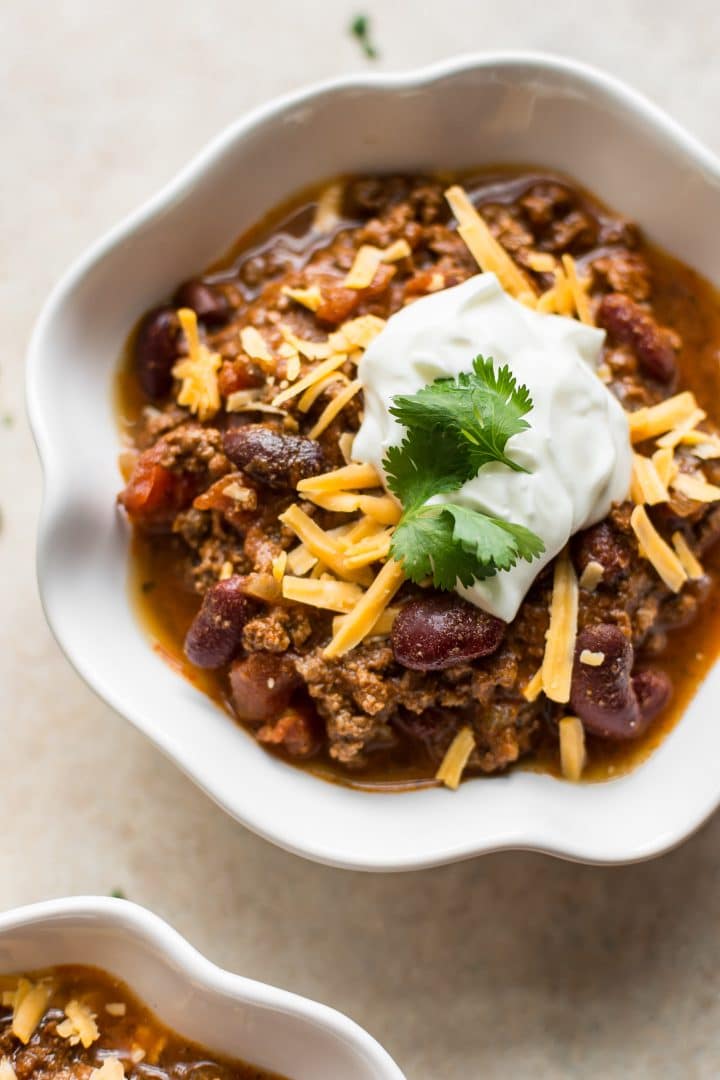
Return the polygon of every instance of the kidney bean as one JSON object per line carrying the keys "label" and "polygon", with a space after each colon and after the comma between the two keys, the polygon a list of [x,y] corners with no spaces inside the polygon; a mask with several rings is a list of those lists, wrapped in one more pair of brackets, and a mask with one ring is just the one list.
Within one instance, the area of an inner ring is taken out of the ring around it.
{"label": "kidney bean", "polygon": [[209,325],[216,325],[225,321],[230,313],[230,306],[224,293],[215,285],[195,279],[191,279],[180,286],[176,292],[174,300],[177,307],[186,307],[195,311],[199,319]]}
{"label": "kidney bean", "polygon": [[[633,739],[643,735],[650,723],[669,698],[671,686],[669,679],[661,671],[649,670],[633,675],[634,651],[631,643],[617,626],[610,624],[601,624],[585,628],[578,636],[570,699],[571,705],[588,731],[601,737],[616,740]],[[598,667],[582,663],[579,658],[583,650],[603,653],[603,661]]]}
{"label": "kidney bean", "polygon": [[175,310],[171,307],[165,306],[150,311],[141,322],[136,335],[134,347],[134,357],[137,374],[144,393],[153,401],[159,401],[168,396],[173,384],[172,369],[180,354],[180,327]]}
{"label": "kidney bean", "polygon": [[411,601],[402,608],[395,621],[392,632],[392,645],[395,659],[405,667],[423,671],[443,669],[493,653],[499,647],[507,624],[453,594],[434,593]]}
{"label": "kidney bean", "polygon": [[630,346],[636,354],[641,367],[648,376],[665,383],[673,382],[677,374],[675,351],[669,332],[658,325],[652,316],[626,295],[619,293],[611,293],[602,298],[596,316],[598,325],[606,329],[614,343]]}
{"label": "kidney bean", "polygon": [[304,758],[311,756],[318,749],[320,741],[316,730],[316,726],[310,714],[295,708],[288,708],[281,715],[275,723],[263,726],[257,733],[258,742],[272,745],[281,746],[290,756]]}
{"label": "kidney bean", "polygon": [[301,479],[323,472],[327,466],[326,457],[320,445],[313,440],[290,434],[281,434],[261,424],[251,424],[225,432],[224,437],[224,452],[235,465],[252,478],[274,489],[295,488]]}
{"label": "kidney bean", "polygon": [[290,658],[285,655],[262,652],[254,652],[234,663],[230,671],[230,685],[234,710],[240,719],[253,724],[265,723],[279,716],[289,704],[293,691],[302,682]]}
{"label": "kidney bean", "polygon": [[254,606],[244,593],[244,580],[237,575],[224,581],[219,581],[210,587],[203,598],[202,604],[187,633],[184,645],[184,651],[189,660],[198,667],[212,669],[220,668],[231,660],[241,648],[243,628],[254,612]]}
{"label": "kidney bean", "polygon": [[629,566],[631,558],[630,548],[624,539],[606,520],[579,534],[576,545],[576,562],[578,570],[581,574],[590,562],[597,562],[604,568],[603,583],[609,585],[614,583],[625,574]]}
{"label": "kidney bean", "polygon": [[645,669],[633,675],[632,682],[644,722],[648,724],[667,704],[672,694],[672,682],[665,672],[657,669]]}

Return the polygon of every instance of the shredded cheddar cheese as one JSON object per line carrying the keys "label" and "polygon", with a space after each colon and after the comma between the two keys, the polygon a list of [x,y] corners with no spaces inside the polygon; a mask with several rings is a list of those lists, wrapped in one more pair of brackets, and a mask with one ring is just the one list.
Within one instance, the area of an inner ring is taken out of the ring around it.
{"label": "shredded cheddar cheese", "polygon": [[567,549],[555,561],[553,590],[550,609],[550,622],[546,637],[546,643],[542,669],[543,690],[550,700],[564,704],[569,700],[577,626],[578,598],[578,582]]}
{"label": "shredded cheddar cheese", "polygon": [[347,361],[347,354],[338,353],[321,362],[309,373],[278,394],[273,400],[273,406],[278,407],[286,402],[299,395],[329,374],[342,366]]}
{"label": "shredded cheddar cheese", "polygon": [[402,238],[395,241],[386,248],[381,251],[381,261],[385,263],[392,263],[408,257],[413,253],[406,239]]}
{"label": "shredded cheddar cheese", "polygon": [[284,513],[279,516],[279,520],[294,532],[313,556],[334,572],[337,576],[354,581],[369,581],[368,572],[361,570],[349,571],[344,564],[343,551],[336,538],[332,537],[325,531],[297,505],[292,505]]}
{"label": "shredded cheddar cheese", "polygon": [[590,326],[594,325],[587,288],[587,282],[579,280],[575,261],[571,255],[563,254],[562,263],[577,314],[581,322]]}
{"label": "shredded cheddar cheese", "polygon": [[333,351],[341,351],[332,349],[329,340],[321,342],[303,339],[299,338],[286,324],[281,323],[278,327],[286,345],[289,345],[297,352],[307,359],[312,361],[325,359],[329,357]]}
{"label": "shredded cheddar cheese", "polygon": [[282,294],[303,306],[313,312],[317,311],[323,303],[323,297],[320,289],[316,284],[306,288],[293,288],[286,286],[282,288]]}
{"label": "shredded cheddar cheese", "polygon": [[643,506],[635,506],[631,516],[631,525],[639,543],[642,555],[651,563],[658,574],[672,592],[678,592],[687,579],[687,575],[678,557],[675,553],[656,531]]}
{"label": "shredded cheddar cheese", "polygon": [[178,404],[189,408],[202,422],[211,419],[220,408],[220,397],[217,376],[222,360],[220,354],[213,352],[199,341],[196,313],[189,308],[180,308],[177,314],[188,345],[188,356],[177,361],[172,370],[173,376],[182,382],[177,398]]}
{"label": "shredded cheddar cheese", "polygon": [[342,324],[339,330],[330,335],[328,340],[329,346],[334,352],[343,352],[353,349],[366,349],[369,345],[385,326],[387,322],[379,316],[369,314],[359,316]]}
{"label": "shredded cheddar cheese", "polygon": [[90,1074],[89,1080],[124,1080],[125,1076],[124,1068],[120,1060],[114,1057],[106,1057],[99,1068],[94,1068]]}
{"label": "shredded cheddar cheese", "polygon": [[596,667],[601,666],[605,659],[605,654],[601,651],[592,651],[584,648],[580,653],[579,658],[579,662],[589,666]]}
{"label": "shredded cheddar cheese", "polygon": [[[711,441],[711,437],[704,432],[688,433],[705,437],[703,441],[699,441],[689,444],[690,453],[694,456],[702,460],[708,460],[720,458],[720,440]],[[687,442],[687,439],[683,439],[682,442]]]}
{"label": "shredded cheddar cheese", "polygon": [[344,288],[359,290],[367,288],[372,282],[383,258],[383,252],[377,247],[370,245],[362,245],[357,252],[352,266],[343,282]]}
{"label": "shredded cheddar cheese", "polygon": [[273,577],[278,584],[281,584],[284,575],[286,571],[288,560],[288,553],[284,551],[272,559],[272,573]]}
{"label": "shredded cheddar cheese", "polygon": [[254,326],[246,326],[241,330],[240,337],[242,347],[247,356],[258,361],[263,364],[272,364],[273,359],[266,341],[262,334]]}
{"label": "shredded cheddar cheese", "polygon": [[697,424],[706,419],[706,414],[704,410],[696,408],[683,420],[678,423],[675,427],[664,435],[657,439],[657,443],[658,447],[671,449],[677,446],[689,432],[696,428]]}
{"label": "shredded cheddar cheese", "polygon": [[677,472],[678,467],[674,458],[674,452],[672,448],[660,448],[653,453],[652,458],[652,462],[656,473],[662,485],[667,488]]}
{"label": "shredded cheddar cheese", "polygon": [[325,376],[313,384],[303,393],[298,402],[298,407],[302,413],[308,412],[317,399],[331,384],[339,382],[349,386],[350,381],[344,373],[336,371]]}
{"label": "shredded cheddar cheese", "polygon": [[14,1069],[13,1065],[8,1057],[3,1056],[0,1060],[0,1080],[17,1080],[17,1076]]}
{"label": "shredded cheddar cheese", "polygon": [[73,998],[64,1008],[66,1019],[58,1024],[56,1030],[61,1037],[67,1039],[72,1047],[81,1043],[84,1048],[88,1048],[99,1038],[100,1033],[96,1023],[96,1016],[87,1005]]}
{"label": "shredded cheddar cheese", "polygon": [[564,778],[575,782],[580,781],[586,762],[586,754],[584,728],[579,718],[574,716],[569,716],[559,719],[559,730],[561,769]]}
{"label": "shredded cheddar cheese", "polygon": [[362,381],[357,379],[345,387],[328,403],[308,434],[310,438],[315,439],[324,431],[362,388]]}
{"label": "shredded cheddar cheese", "polygon": [[324,509],[338,513],[353,513],[359,511],[383,525],[394,525],[398,523],[402,513],[401,507],[394,498],[388,495],[365,495],[348,492],[341,492],[328,494],[316,492],[305,492],[305,498]]}
{"label": "shredded cheddar cheese", "polygon": [[531,270],[541,273],[553,273],[557,265],[555,257],[549,253],[539,252],[531,252],[528,256],[527,261]]}
{"label": "shredded cheddar cheese", "polygon": [[323,492],[344,491],[349,489],[381,487],[381,480],[377,471],[372,464],[351,464],[333,471],[302,479],[297,486],[298,492],[316,491]]}
{"label": "shredded cheddar cheese", "polygon": [[650,458],[634,453],[632,466],[631,497],[636,504],[644,504],[653,505],[668,501],[669,495],[667,488],[662,482],[655,467],[654,461]]}
{"label": "shredded cheddar cheese", "polygon": [[343,191],[343,185],[338,182],[326,186],[320,193],[314,215],[313,224],[313,230],[322,233],[329,233],[338,223],[340,219]]}
{"label": "shredded cheddar cheese", "polygon": [[[400,608],[394,606],[390,606],[383,611],[373,626],[368,634],[368,638],[380,636],[386,636],[390,634],[395,620],[399,612]],[[333,636],[337,634],[341,628],[346,617],[345,615],[338,615],[333,618],[332,627]]]}
{"label": "shredded cheddar cheese", "polygon": [[580,587],[590,592],[594,592],[598,584],[603,580],[604,574],[604,568],[602,564],[595,560],[590,560],[585,567],[581,575],[579,582]]}
{"label": "shredded cheddar cheese", "polygon": [[317,563],[318,559],[309,550],[304,543],[302,543],[287,553],[287,564],[286,569],[293,575],[298,576],[302,576],[309,572]]}
{"label": "shredded cheddar cheese", "polygon": [[684,391],[653,406],[643,407],[634,412],[627,414],[630,436],[633,443],[656,437],[670,431],[692,414],[697,407],[694,395],[688,391]]}
{"label": "shredded cheddar cheese", "polygon": [[344,432],[340,437],[338,441],[338,445],[342,455],[343,459],[348,465],[352,463],[352,448],[354,441],[354,435],[350,432]]}
{"label": "shredded cheddar cheese", "polygon": [[675,552],[687,575],[690,580],[700,580],[704,575],[704,571],[703,567],[691,549],[681,531],[675,531],[672,536],[672,542]]}
{"label": "shredded cheddar cheese", "polygon": [[385,532],[376,537],[370,537],[351,548],[347,549],[344,556],[344,563],[348,570],[353,570],[368,566],[374,562],[386,559],[389,555],[391,543],[391,532]]}
{"label": "shredded cheddar cheese", "polygon": [[692,500],[703,503],[708,503],[720,500],[720,487],[709,483],[702,477],[685,473],[678,472],[671,482],[672,488]]}
{"label": "shredded cheddar cheese", "polygon": [[328,659],[344,655],[362,641],[371,631],[380,616],[404,581],[402,567],[394,559],[389,559],[382,568],[373,582],[354,607],[351,614],[326,648],[323,655]]}
{"label": "shredded cheddar cheese", "polygon": [[535,295],[534,285],[492,235],[486,223],[474,206],[462,187],[455,185],[446,190],[445,196],[458,222],[458,232],[480,267],[484,271],[494,272],[503,288],[513,296],[517,297],[523,294]]}
{"label": "shredded cheddar cheese", "polygon": [[28,1043],[36,1029],[45,1012],[52,993],[52,986],[46,982],[31,983],[28,979],[21,978],[9,1004],[13,1006],[12,1032],[24,1044]]}
{"label": "shredded cheddar cheese", "polygon": [[127,1007],[124,1002],[110,1002],[105,1005],[106,1012],[115,1017],[122,1017],[126,1015]]}
{"label": "shredded cheddar cheese", "polygon": [[436,774],[436,779],[452,790],[456,790],[459,786],[464,770],[475,746],[475,740],[471,727],[464,727],[457,733],[449,747]]}
{"label": "shredded cheddar cheese", "polygon": [[534,702],[539,697],[543,690],[542,669],[542,665],[535,673],[522,689],[523,697],[529,702]]}
{"label": "shredded cheddar cheese", "polygon": [[321,578],[304,578],[285,575],[282,584],[282,595],[286,599],[311,606],[347,614],[357,608],[365,595],[358,586],[348,582]]}

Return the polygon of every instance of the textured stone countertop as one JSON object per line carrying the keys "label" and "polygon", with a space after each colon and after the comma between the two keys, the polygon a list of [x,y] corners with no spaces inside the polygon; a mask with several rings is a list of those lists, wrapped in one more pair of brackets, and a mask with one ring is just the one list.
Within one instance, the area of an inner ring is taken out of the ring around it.
{"label": "textured stone countertop", "polygon": [[[3,606],[0,655],[3,778],[0,787],[0,908],[61,894],[107,892],[117,888],[163,915],[210,957],[244,973],[323,1000],[347,1012],[381,1039],[412,1079],[712,1077],[720,1075],[720,852],[720,818],[713,821],[679,850],[655,862],[622,869],[594,869],[515,852],[406,876],[368,876],[322,868],[281,852],[232,823],[121,718],[99,702],[72,671],[46,628],[36,591],[33,548],[41,481],[23,407],[23,354],[34,317],[57,274],[95,237],[155,190],[203,143],[247,107],[308,81],[368,66],[346,28],[356,6],[348,0],[291,2],[128,0],[66,0],[61,4],[13,0],[5,6],[0,51],[2,178],[0,413],[0,558]],[[407,0],[368,0],[359,6],[373,15],[383,68],[403,68],[474,48],[543,48],[597,63],[637,85],[718,150],[720,7],[704,0],[545,4],[524,0],[496,4],[449,0],[432,7]]]}

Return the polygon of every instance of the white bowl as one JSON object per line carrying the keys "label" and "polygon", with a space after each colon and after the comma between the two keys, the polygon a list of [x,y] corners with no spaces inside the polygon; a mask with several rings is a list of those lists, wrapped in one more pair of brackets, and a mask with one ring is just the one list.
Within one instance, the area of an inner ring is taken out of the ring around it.
{"label": "white bowl", "polygon": [[456,795],[437,788],[409,794],[370,794],[324,783],[269,756],[209,700],[178,676],[154,653],[128,605],[125,586],[128,534],[115,509],[118,441],[111,396],[113,374],[126,333],[141,313],[226,249],[232,238],[293,192],[316,180],[340,173],[467,167],[499,162],[538,164],[567,171],[613,207],[639,221],[653,238],[711,278],[720,279],[720,242],[709,224],[720,215],[720,161],[638,94],[597,71],[546,55],[496,54],[461,59],[406,75],[354,76],[294,94],[255,111],[222,134],[158,195],[94,246],[57,285],[40,316],[30,345],[28,391],[31,420],[45,470],[45,498],[39,537],[39,580],[47,617],[69,659],[98,694],[143,731],[231,815],[271,841],[315,860],[351,868],[394,870],[434,865],[504,848],[527,848],[594,863],[631,861],[655,855],[685,838],[720,802],[720,730],[712,707],[720,688],[720,670],[715,667],[675,730],[643,766],[612,783],[576,786],[528,771],[464,784]]}
{"label": "white bowl", "polygon": [[130,902],[97,896],[54,900],[12,910],[0,916],[0,973],[19,973],[58,964],[82,964],[99,967],[122,979],[167,1026],[217,1054],[229,1055],[298,1080],[405,1080],[402,1072],[386,1052],[365,1030],[342,1014],[322,1004],[223,970],[205,958],[164,921],[144,908]]}

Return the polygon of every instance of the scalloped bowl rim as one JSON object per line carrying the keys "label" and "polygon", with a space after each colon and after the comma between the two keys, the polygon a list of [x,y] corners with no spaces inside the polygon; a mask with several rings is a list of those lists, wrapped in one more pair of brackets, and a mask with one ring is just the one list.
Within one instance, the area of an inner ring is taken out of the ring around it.
{"label": "scalloped bowl rim", "polygon": [[[43,468],[45,485],[38,537],[38,580],[46,618],[68,660],[98,695],[145,734],[228,813],[261,836],[297,854],[330,865],[354,869],[386,871],[420,869],[500,850],[531,850],[588,863],[625,863],[653,857],[675,846],[697,829],[720,804],[720,780],[695,792],[695,805],[684,810],[682,799],[675,799],[677,812],[672,822],[625,835],[620,829],[587,837],[567,832],[569,803],[547,793],[559,782],[527,771],[465,785],[449,798],[458,799],[476,783],[511,786],[515,797],[527,799],[527,812],[521,822],[483,821],[477,834],[453,839],[452,831],[408,850],[398,846],[383,850],[380,825],[376,836],[364,850],[348,852],[342,845],[308,835],[288,837],[283,827],[269,821],[260,806],[244,807],[217,791],[212,777],[196,767],[191,748],[180,747],[151,715],[125,704],[122,682],[101,677],[60,627],[61,615],[48,600],[49,561],[54,526],[62,518],[64,477],[56,462],[48,421],[50,404],[43,392],[46,334],[74,290],[114,248],[202,183],[233,147],[283,114],[343,91],[416,91],[477,72],[510,73],[532,70],[539,78],[545,73],[596,93],[605,107],[624,111],[711,184],[720,186],[720,162],[707,148],[652,103],[620,81],[583,64],[539,52],[496,52],[462,57],[401,74],[372,73],[327,80],[279,98],[248,113],[217,136],[151,199],[113,228],[71,265],[49,296],[34,329],[28,351],[27,402],[30,421]],[[442,792],[405,794],[363,794],[369,805],[375,800],[413,799]],[[311,778],[321,796],[329,800],[345,790]],[[634,781],[644,767],[606,785],[580,785],[609,790]],[[650,760],[666,753],[675,736],[677,725]],[[536,811],[548,801],[557,801],[547,821]],[[598,815],[611,806],[606,796],[596,798]],[[518,795],[520,781],[526,795]]]}

